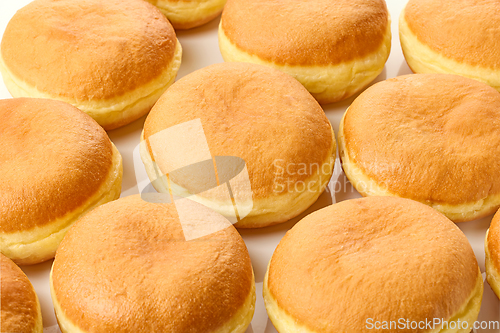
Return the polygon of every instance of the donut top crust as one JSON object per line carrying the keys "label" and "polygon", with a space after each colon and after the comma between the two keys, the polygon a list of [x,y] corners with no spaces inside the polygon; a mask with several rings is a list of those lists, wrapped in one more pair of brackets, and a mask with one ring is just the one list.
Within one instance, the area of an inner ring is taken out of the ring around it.
{"label": "donut top crust", "polygon": [[11,72],[29,85],[52,96],[59,96],[81,100],[95,100],[108,99],[126,94],[148,83],[159,76],[170,64],[174,56],[176,41],[175,31],[162,13],[155,7],[145,1],[129,0],[83,0],[79,1],[65,0],[35,0],[17,12],[8,24],[2,39],[1,48],[2,56],[7,67]]}
{"label": "donut top crust", "polygon": [[159,2],[160,4],[163,3],[167,2],[169,3],[184,2],[191,3],[189,2],[204,3],[209,1],[211,0],[145,0],[152,4],[156,6]]}
{"label": "donut top crust", "polygon": [[270,263],[268,285],[271,294],[281,308],[313,332],[371,332],[366,327],[368,318],[379,321],[396,321],[402,318],[418,321],[433,318],[449,318],[459,310],[470,297],[480,276],[475,256],[465,236],[456,225],[432,208],[412,200],[390,197],[370,197],[345,201],[320,210],[305,217],[288,232],[277,247]]}
{"label": "donut top crust", "polygon": [[70,230],[59,247],[53,267],[52,282],[57,300],[66,317],[84,331],[103,332],[177,332],[212,332],[230,319],[244,303],[251,291],[253,278],[250,257],[241,236],[232,225],[216,233],[186,242],[174,204],[156,204],[143,201],[139,195],[123,198],[98,207],[78,221]]}
{"label": "donut top crust", "polygon": [[487,242],[490,258],[494,265],[496,270],[498,271],[500,267],[500,241],[499,243],[500,235],[500,209],[494,216],[492,220],[488,231]]}
{"label": "donut top crust", "polygon": [[0,100],[0,137],[2,141],[0,152],[0,212],[0,233],[12,233],[31,230],[36,227],[43,227],[73,211],[87,202],[99,189],[105,181],[112,166],[112,145],[106,133],[93,119],[76,108],[66,103],[52,100],[19,98],[15,99]]}
{"label": "donut top crust", "polygon": [[231,42],[244,51],[269,61],[279,64],[300,65],[335,65],[363,58],[377,51],[383,43],[389,21],[389,15],[385,2],[381,0],[256,0],[228,0],[222,15],[221,27]]}
{"label": "donut top crust", "polygon": [[419,40],[435,51],[449,58],[474,66],[478,66],[500,70],[500,44],[497,39],[500,34],[500,2],[496,0],[460,0],[452,1],[430,0],[410,0],[406,7],[404,17],[409,27]]}
{"label": "donut top crust", "polygon": [[500,94],[494,89],[480,82],[454,75],[438,74],[420,74],[399,77],[381,82],[369,88],[355,100],[346,113],[343,128],[345,147],[350,158],[367,176],[393,193],[422,202],[445,203],[455,205],[475,202],[500,193]]}
{"label": "donut top crust", "polygon": [[0,253],[0,272],[1,290],[0,294],[1,298],[1,309],[0,332],[33,332],[39,317],[39,307],[37,297],[32,285],[22,270],[12,261]]}
{"label": "donut top crust", "polygon": [[[154,106],[146,120],[144,128],[144,137],[146,141],[150,136],[172,126],[200,118],[211,156],[238,156],[246,162],[254,199],[267,198],[275,192],[275,183],[277,175],[284,174],[284,178],[293,184],[309,179],[325,163],[330,163],[329,158],[334,155],[335,145],[330,123],[319,105],[301,84],[290,76],[272,68],[248,63],[223,63],[210,66],[192,73],[173,84]],[[165,166],[158,160],[159,170],[165,170]]]}

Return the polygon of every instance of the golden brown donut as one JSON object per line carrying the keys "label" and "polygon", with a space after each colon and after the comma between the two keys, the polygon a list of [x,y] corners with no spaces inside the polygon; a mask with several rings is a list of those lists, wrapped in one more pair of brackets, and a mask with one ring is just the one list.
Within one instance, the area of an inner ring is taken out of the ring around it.
{"label": "golden brown donut", "polygon": [[214,19],[221,13],[226,1],[227,0],[146,0],[158,7],[165,15],[169,20],[175,29],[190,29],[204,24]]}
{"label": "golden brown donut", "polygon": [[[474,253],[464,234],[449,220],[438,212],[423,204],[407,199],[388,197],[371,197],[346,201],[324,208],[305,217],[288,232],[278,245],[269,264],[263,289],[267,312],[278,332],[300,333],[369,332],[443,332],[442,328],[451,328],[445,332],[469,332],[479,313],[483,290],[483,281]],[[432,325],[423,326],[427,321]]]}
{"label": "golden brown donut", "polygon": [[0,138],[2,145],[0,152],[0,226],[0,244],[2,253],[19,264],[35,264],[52,258],[59,244],[67,231],[76,220],[98,205],[120,197],[122,174],[122,160],[121,155],[109,139],[105,131],[89,116],[67,103],[52,100],[19,98],[15,99],[0,100]]}
{"label": "golden brown donut", "polygon": [[31,283],[22,270],[13,262],[0,253],[0,303],[1,307],[0,332],[5,333],[43,333],[43,328],[41,310],[37,295]]}
{"label": "golden brown donut", "polygon": [[499,272],[500,262],[500,209],[492,219],[491,224],[487,232],[485,242],[485,256],[486,276],[488,283],[496,295],[500,298],[500,276]]}
{"label": "golden brown donut", "polygon": [[453,1],[427,0],[410,0],[400,15],[400,38],[403,51],[408,64],[415,73],[442,73],[457,74],[481,81],[490,85],[500,91],[500,44],[497,37],[500,33],[500,2],[487,0],[459,0]]}
{"label": "golden brown donut", "polygon": [[473,220],[493,213],[500,207],[500,123],[500,94],[494,89],[483,83],[456,75],[438,74],[420,74],[399,77],[381,82],[369,88],[356,99],[345,114],[339,129],[339,150],[345,173],[356,189],[364,196],[377,195],[388,195],[408,198],[430,205],[456,222]]}
{"label": "golden brown donut", "polygon": [[[190,210],[198,210],[200,218],[187,226],[179,216],[175,204],[144,202],[138,194],[117,200],[97,208],[76,223],[66,236],[57,252],[51,273],[51,292],[57,318],[62,332],[133,333],[168,332],[172,333],[189,332],[212,332],[243,333],[253,317],[255,300],[255,290],[253,272],[248,251],[241,237],[231,224],[220,215],[199,204],[191,202]],[[221,230],[189,241],[185,239],[190,229],[203,229],[211,223],[224,225]]]}
{"label": "golden brown donut", "polygon": [[0,69],[7,88],[14,97],[31,97],[57,99],[74,105],[91,116],[108,131],[127,124],[147,113],[166,88],[174,81],[180,65],[182,50],[171,25],[158,9],[142,0],[78,0],[35,0],[17,12],[6,27],[1,44]]}
{"label": "golden brown donut", "polygon": [[[234,215],[234,203],[238,211],[237,227],[247,228],[262,227],[286,221],[296,216],[313,204],[324,190],[331,176],[335,160],[336,146],[332,128],[321,107],[299,82],[288,75],[268,67],[246,63],[223,63],[206,67],[183,78],[170,87],[155,105],[145,122],[141,155],[150,179],[158,191],[184,197],[189,196],[226,216]],[[226,177],[223,164],[216,161],[217,157],[236,156],[245,162],[248,178],[241,176],[238,183],[232,185],[233,203],[224,184]],[[181,173],[176,171],[182,166],[192,165],[207,160],[211,170],[195,172],[191,170]],[[214,191],[200,191],[200,187],[206,188],[212,174]],[[189,132],[197,121],[200,135]],[[218,183],[214,175],[214,162],[218,173]],[[245,181],[251,185],[251,189],[244,186]]]}
{"label": "golden brown donut", "polygon": [[305,1],[283,0],[228,0],[223,12],[219,32],[219,47],[225,61],[245,61],[270,66],[290,74],[303,84],[312,95],[321,103],[330,103],[344,99],[361,90],[380,74],[389,55],[391,46],[391,30],[389,14],[385,2],[381,0],[309,0]]}

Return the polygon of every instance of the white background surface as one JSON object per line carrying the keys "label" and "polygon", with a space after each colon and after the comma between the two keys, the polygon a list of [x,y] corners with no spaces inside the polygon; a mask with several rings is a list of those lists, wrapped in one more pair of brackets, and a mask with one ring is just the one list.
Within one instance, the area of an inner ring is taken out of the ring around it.
{"label": "white background surface", "polygon": [[[269,260],[276,246],[287,231],[303,216],[332,203],[361,196],[351,186],[341,171],[340,165],[337,158],[336,170],[327,192],[323,193],[315,204],[299,217],[277,226],[254,230],[240,230],[249,250],[255,273],[257,288],[257,298],[255,316],[246,333],[267,333],[276,332],[272,324],[268,319],[261,294],[263,277]],[[217,33],[219,18],[199,28],[186,31],[180,31],[176,34],[183,48],[182,64],[178,75],[178,79],[196,70],[214,63],[223,62],[218,46]],[[124,170],[122,197],[138,193],[148,182],[144,169],[136,151],[144,120],[143,118],[108,134],[123,156]],[[40,300],[44,324],[44,332],[59,332],[53,311],[48,280],[52,260],[38,265],[21,267],[34,285]],[[392,20],[392,50],[386,66],[375,82],[394,77],[411,73],[403,57],[399,42],[397,23],[401,10],[407,1],[395,0],[387,0]],[[484,237],[492,216],[480,220],[459,224],[471,243],[478,260],[482,272],[484,272]],[[499,302],[486,283],[481,312],[478,320],[500,320]],[[1,0],[0,9],[0,31],[2,35],[8,22],[17,10],[31,1],[25,0],[8,1]],[[340,120],[347,107],[353,102],[355,96],[339,103],[324,106],[325,112],[337,134]],[[2,80],[0,84],[0,98],[11,98]],[[477,330],[477,332],[496,332],[492,330]],[[370,307],[370,299],[365,306]]]}

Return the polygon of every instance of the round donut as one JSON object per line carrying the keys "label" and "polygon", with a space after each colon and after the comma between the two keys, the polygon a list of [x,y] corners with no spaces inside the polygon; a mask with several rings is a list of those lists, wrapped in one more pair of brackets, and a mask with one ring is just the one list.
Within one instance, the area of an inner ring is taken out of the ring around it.
{"label": "round donut", "polygon": [[500,210],[499,210],[492,219],[491,224],[487,232],[485,242],[485,255],[486,277],[488,283],[499,299],[500,297],[500,276],[499,272],[500,264]]}
{"label": "round donut", "polygon": [[[92,332],[96,333],[121,332],[139,333],[162,332],[178,333],[185,332],[244,333],[254,314],[255,295],[254,276],[248,252],[242,238],[233,226],[220,215],[199,204],[191,202],[190,211],[196,210],[199,218],[186,224],[174,203],[152,203],[143,201],[138,194],[117,200],[97,208],[76,223],[66,236],[57,252],[51,272],[51,291],[56,315],[62,332]],[[186,241],[189,229],[204,229],[209,224],[223,224],[219,231]]]}
{"label": "round donut", "polygon": [[15,99],[0,100],[0,138],[2,145],[0,152],[0,217],[0,240],[1,252],[18,264],[34,264],[53,258],[59,244],[67,231],[76,220],[98,205],[120,197],[122,174],[122,160],[121,155],[109,139],[105,131],[90,117],[76,108],[66,103],[52,100],[19,98]]}
{"label": "round donut", "polygon": [[[247,228],[256,228],[284,222],[300,214],[314,203],[327,186],[333,170],[336,151],[336,144],[332,128],[321,107],[300,83],[288,75],[268,67],[247,63],[223,63],[210,66],[192,73],[172,85],[158,101],[147,118],[144,127],[141,156],[153,185],[158,191],[191,198],[217,211],[236,222],[236,227]],[[203,161],[207,162],[207,168],[195,168]],[[235,157],[236,161],[223,161],[224,157]]]}
{"label": "round donut", "polygon": [[37,295],[30,281],[21,269],[12,261],[0,253],[0,285],[0,303],[1,307],[0,332],[31,333],[43,333],[43,328],[41,309]]}
{"label": "round donut", "polygon": [[389,14],[384,0],[308,0],[304,1],[286,0],[281,1],[257,0],[228,0],[223,12],[219,29],[219,47],[225,61],[238,61],[255,63],[273,67],[291,75],[304,85],[311,94],[321,103],[329,103],[339,101],[349,97],[364,88],[380,74],[389,55],[391,47],[391,27]]}
{"label": "round donut", "polygon": [[450,2],[438,0],[410,0],[401,14],[399,24],[401,45],[408,65],[416,73],[445,73],[461,75],[486,83],[500,91],[500,44],[497,37],[500,33],[500,2],[488,0],[458,0]]}
{"label": "round donut", "polygon": [[72,104],[88,114],[107,130],[113,129],[127,124],[146,114],[169,85],[173,83],[180,65],[182,50],[171,25],[158,9],[143,0],[78,0],[35,0],[17,12],[8,23],[1,42],[0,69],[5,83],[12,96],[56,99]]}
{"label": "round donut", "polygon": [[227,0],[150,0],[147,1],[158,7],[162,13],[166,16],[175,29],[189,29],[200,26],[214,19],[221,13],[226,1]]}
{"label": "round donut", "polygon": [[364,196],[377,195],[406,197],[431,206],[456,222],[468,221],[494,213],[500,206],[500,127],[500,93],[483,83],[460,76],[444,74],[417,74],[398,77],[375,84],[360,95],[351,105],[341,121],[339,132],[339,150],[344,171],[355,188]]}
{"label": "round donut", "polygon": [[267,312],[278,332],[298,333],[371,332],[444,332],[456,333],[469,332],[479,313],[483,291],[483,280],[473,251],[465,236],[454,223],[430,207],[408,199],[389,197],[370,197],[341,202],[312,213],[300,221],[281,240],[272,257],[265,278],[263,291]]}

